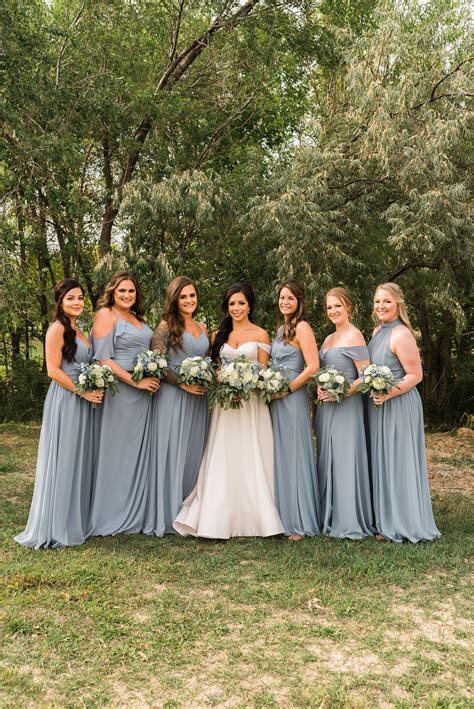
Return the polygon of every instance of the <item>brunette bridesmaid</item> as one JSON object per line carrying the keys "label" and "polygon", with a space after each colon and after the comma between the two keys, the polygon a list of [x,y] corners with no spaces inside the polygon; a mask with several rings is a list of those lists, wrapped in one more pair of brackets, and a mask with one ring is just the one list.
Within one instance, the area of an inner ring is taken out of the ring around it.
{"label": "brunette bridesmaid", "polygon": [[316,373],[319,367],[318,350],[313,332],[306,318],[304,290],[300,284],[289,280],[280,286],[278,293],[278,306],[285,322],[279,329],[271,347],[271,359],[274,364],[285,368],[291,381],[288,395],[273,400],[270,406],[273,427],[274,447],[275,494],[277,506],[286,534],[293,541],[319,534],[321,529],[318,485],[312,437],[310,410],[310,402],[306,386],[310,376]]}
{"label": "brunette bridesmaid", "polygon": [[353,301],[346,289],[338,287],[328,291],[325,298],[326,313],[336,330],[326,338],[320,351],[321,366],[331,366],[342,372],[351,385],[347,395],[340,403],[335,402],[325,390],[318,388],[318,398],[321,403],[317,411],[317,437],[318,447],[317,466],[321,497],[321,509],[323,521],[323,533],[333,537],[344,537],[356,540],[374,534],[366,440],[364,424],[362,396],[355,391],[359,381],[358,370],[369,365],[369,353],[362,334],[352,323]]}
{"label": "brunette bridesmaid", "polygon": [[150,422],[152,395],[159,389],[159,380],[147,376],[137,383],[131,379],[135,356],[150,348],[153,331],[144,322],[143,295],[136,279],[130,272],[122,271],[113,276],[98,304],[99,309],[94,321],[93,332],[93,358],[110,366],[119,380],[116,396],[106,395],[103,403],[90,522],[90,535],[107,535],[122,532],[140,532],[144,524],[150,455]]}
{"label": "brunette bridesmaid", "polygon": [[419,351],[412,331],[402,290],[396,283],[385,283],[377,287],[374,299],[374,316],[378,324],[369,345],[370,358],[373,364],[389,366],[398,384],[387,394],[373,394],[369,406],[369,419],[374,485],[374,499],[375,519],[377,528],[384,537],[395,542],[406,540],[413,542],[434,540],[440,536],[433,517],[430,495],[426,460],[422,403],[416,385],[422,380],[422,370]]}
{"label": "brunette bridesmaid", "polygon": [[166,295],[162,322],[156,328],[151,347],[166,354],[170,373],[152,404],[151,429],[151,449],[150,472],[147,496],[147,506],[143,533],[159,536],[175,532],[172,524],[180,509],[183,501],[191,492],[195,485],[205,445],[208,425],[208,408],[206,390],[198,385],[187,385],[178,381],[179,368],[184,359],[197,356],[204,357],[209,353],[209,341],[205,326],[194,318],[198,305],[197,290],[192,280],[184,276],[178,276],[169,283]]}
{"label": "brunette bridesmaid", "polygon": [[90,404],[101,404],[103,391],[96,391],[80,394],[77,389],[75,365],[89,360],[89,341],[77,326],[77,319],[84,309],[84,292],[82,287],[75,279],[67,278],[59,283],[55,291],[56,304],[52,322],[46,336],[46,362],[48,374],[52,381],[45,400],[37,461],[34,492],[26,529],[14,539],[21,544],[37,549],[47,546],[57,548],[82,544],[86,537],[90,504],[92,476],[93,425],[94,411]]}

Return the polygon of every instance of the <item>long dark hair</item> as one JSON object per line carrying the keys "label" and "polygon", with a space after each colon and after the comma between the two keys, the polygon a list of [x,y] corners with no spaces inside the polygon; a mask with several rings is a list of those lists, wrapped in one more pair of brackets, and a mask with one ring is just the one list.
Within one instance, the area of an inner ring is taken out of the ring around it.
{"label": "long dark hair", "polygon": [[174,350],[175,352],[182,347],[183,334],[185,327],[184,319],[179,310],[178,303],[182,289],[187,286],[193,286],[197,295],[197,290],[193,281],[188,276],[176,276],[170,283],[166,292],[163,314],[163,318],[166,322],[168,326],[168,346]]}
{"label": "long dark hair", "polygon": [[295,312],[288,321],[283,323],[283,331],[282,338],[284,342],[288,343],[295,339],[296,335],[296,328],[299,322],[307,320],[305,301],[305,289],[301,284],[293,280],[290,279],[283,282],[277,289],[278,299],[283,288],[287,288],[298,301],[298,306]]}
{"label": "long dark hair", "polygon": [[248,316],[250,321],[253,322],[252,316],[255,304],[255,297],[253,289],[251,285],[246,283],[234,283],[226,290],[221,306],[224,313],[224,316],[220,323],[215,335],[214,341],[211,352],[212,360],[216,361],[219,356],[220,349],[228,339],[233,329],[232,319],[228,312],[228,304],[231,296],[237,293],[243,293],[249,305],[249,312]]}
{"label": "long dark hair", "polygon": [[79,288],[84,296],[84,290],[79,282],[72,278],[65,278],[56,285],[54,293],[55,301],[55,308],[53,314],[53,322],[58,320],[64,327],[64,344],[62,348],[62,354],[66,361],[70,362],[74,361],[77,349],[76,337],[76,333],[71,324],[70,318],[63,312],[62,306],[62,302],[67,293],[74,288]]}
{"label": "long dark hair", "polygon": [[136,302],[131,306],[130,311],[135,314],[135,315],[139,321],[144,321],[144,316],[143,293],[135,276],[128,271],[119,271],[112,276],[97,304],[97,311],[105,307],[112,308],[114,301],[114,291],[122,281],[127,280],[133,282],[136,290]]}

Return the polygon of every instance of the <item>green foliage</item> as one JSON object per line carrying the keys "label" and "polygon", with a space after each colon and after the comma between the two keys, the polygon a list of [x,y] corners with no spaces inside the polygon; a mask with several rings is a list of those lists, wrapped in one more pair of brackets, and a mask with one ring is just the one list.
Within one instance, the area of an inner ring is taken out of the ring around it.
{"label": "green foliage", "polygon": [[41,418],[45,396],[50,380],[39,367],[37,361],[20,358],[15,361],[13,369],[9,375],[0,377],[0,421],[24,421],[37,420]]}

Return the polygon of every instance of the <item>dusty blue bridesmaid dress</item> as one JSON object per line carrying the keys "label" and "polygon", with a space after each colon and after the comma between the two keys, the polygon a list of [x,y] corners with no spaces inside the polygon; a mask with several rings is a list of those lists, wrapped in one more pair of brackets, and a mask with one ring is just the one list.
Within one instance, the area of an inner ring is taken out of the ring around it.
{"label": "dusty blue bridesmaid dress", "polygon": [[[319,534],[321,529],[318,485],[312,436],[309,395],[305,386],[289,395],[271,402],[270,407],[273,428],[274,448],[275,501],[286,535],[314,536]],[[301,349],[283,341],[280,330],[271,347],[271,361],[279,366],[285,367],[291,381],[304,370],[305,362]]]}
{"label": "dusty blue bridesmaid dress", "polygon": [[[373,480],[375,520],[377,528],[386,538],[396,542],[407,540],[413,542],[433,540],[440,536],[433,517],[429,487],[425,448],[423,413],[420,395],[415,387],[407,392],[385,402],[378,410],[369,399],[369,419]],[[372,363],[387,366],[391,369],[396,379],[401,379],[405,372],[398,358],[390,349],[390,339],[393,328],[403,324],[398,318],[381,326],[369,343],[370,358]]]}
{"label": "dusty blue bridesmaid dress", "polygon": [[[56,548],[82,544],[86,537],[89,513],[92,477],[93,421],[96,413],[90,403],[52,381],[45,400],[38,452],[34,492],[26,529],[14,539],[21,544],[37,549],[49,546]],[[81,339],[76,338],[77,347],[75,362],[87,362],[89,358],[89,349]],[[69,363],[63,357],[61,369],[73,379],[78,375],[73,362]]]}
{"label": "dusty blue bridesmaid dress", "polygon": [[[317,466],[321,500],[321,512],[323,523],[323,533],[333,537],[344,537],[352,539],[359,539],[374,534],[369,473],[362,398],[360,394],[355,394],[339,402],[325,402],[317,407],[316,421],[317,427]],[[331,365],[342,372],[351,383],[359,376],[354,361],[369,359],[368,349],[364,346],[352,346],[350,347],[335,347],[320,351],[321,366]]]}
{"label": "dusty blue bridesmaid dress", "polygon": [[[150,456],[150,420],[152,397],[147,391],[119,382],[115,396],[106,392],[101,410],[100,432],[92,498],[89,533],[95,536],[141,531],[144,520]],[[93,356],[95,360],[112,359],[126,371],[132,371],[134,356],[150,348],[153,332],[145,323],[137,327],[128,321],[118,320],[111,332],[107,335],[93,340]]]}
{"label": "dusty blue bridesmaid dress", "polygon": [[[191,492],[195,485],[206,441],[208,426],[208,410],[207,395],[200,396],[191,394],[174,385],[163,382],[152,404],[151,427],[151,457],[145,521],[142,531],[146,534],[153,534],[157,536],[175,532],[172,524],[182,506],[183,501]],[[183,334],[183,347],[176,352],[171,349],[166,353],[170,368],[177,372],[182,361],[188,357],[206,357],[209,347],[209,339],[203,330],[197,338],[185,330]]]}

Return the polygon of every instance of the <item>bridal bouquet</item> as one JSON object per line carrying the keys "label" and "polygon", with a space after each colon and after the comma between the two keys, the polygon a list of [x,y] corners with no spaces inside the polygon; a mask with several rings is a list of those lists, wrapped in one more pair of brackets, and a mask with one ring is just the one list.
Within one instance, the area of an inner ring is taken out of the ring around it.
{"label": "bridal bouquet", "polygon": [[283,393],[289,390],[289,380],[285,372],[284,368],[274,365],[270,363],[270,365],[260,369],[256,385],[258,392],[261,396],[266,404],[270,403],[275,394]]}
{"label": "bridal bouquet", "polygon": [[211,359],[208,357],[203,358],[199,356],[185,358],[179,367],[179,378],[181,382],[189,385],[196,384],[200,385],[208,389],[214,380],[215,374],[213,365]]}
{"label": "bridal bouquet", "polygon": [[[74,366],[79,371],[76,379],[77,387],[77,391],[82,394],[88,391],[92,391],[100,389],[108,389],[114,396],[117,390],[116,383],[116,378],[111,368],[107,365],[102,365],[95,363],[90,363],[82,362]],[[100,404],[92,403],[93,408],[97,408]]]}
{"label": "bridal bouquet", "polygon": [[210,391],[209,403],[211,407],[218,405],[224,409],[238,409],[242,407],[242,401],[249,401],[251,394],[255,392],[259,375],[260,365],[256,362],[251,362],[244,356],[240,356],[231,361],[224,359],[221,367],[218,371],[216,377],[216,384]]}
{"label": "bridal bouquet", "polygon": [[134,360],[134,369],[131,376],[132,380],[138,382],[145,377],[153,377],[159,379],[163,379],[165,375],[165,370],[168,365],[165,355],[164,355],[158,351],[151,350],[147,350],[136,356]]}
{"label": "bridal bouquet", "polygon": [[389,367],[381,365],[372,364],[360,372],[362,383],[357,386],[357,391],[364,393],[377,393],[388,394],[393,387],[397,385],[392,372]]}
{"label": "bridal bouquet", "polygon": [[[311,378],[316,384],[335,398],[336,403],[340,403],[347,394],[350,384],[343,373],[332,366],[328,365],[328,366],[321,368],[319,372]],[[318,404],[325,403],[318,399]]]}

